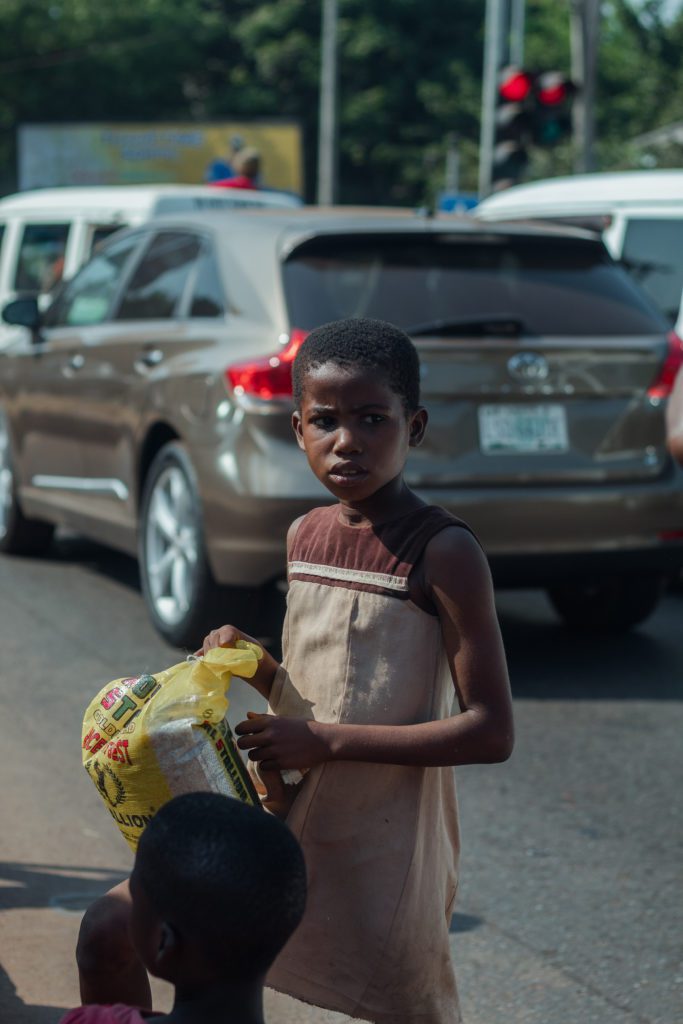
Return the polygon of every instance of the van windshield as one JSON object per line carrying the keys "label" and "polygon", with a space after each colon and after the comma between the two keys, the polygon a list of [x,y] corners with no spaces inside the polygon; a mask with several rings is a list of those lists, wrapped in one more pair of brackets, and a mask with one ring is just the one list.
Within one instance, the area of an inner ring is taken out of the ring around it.
{"label": "van windshield", "polygon": [[523,335],[564,336],[626,336],[649,335],[666,331],[666,324],[623,269],[614,264],[601,243],[565,237],[509,235],[423,234],[394,233],[388,234],[325,235],[308,240],[293,251],[283,266],[284,283],[291,325],[304,329],[344,317],[368,317],[388,320],[407,330],[418,327],[420,333],[467,333],[468,322],[475,336],[513,330]]}
{"label": "van windshield", "polygon": [[622,263],[635,278],[672,325],[677,322],[683,289],[683,218],[643,218],[629,220],[626,229],[622,254]]}

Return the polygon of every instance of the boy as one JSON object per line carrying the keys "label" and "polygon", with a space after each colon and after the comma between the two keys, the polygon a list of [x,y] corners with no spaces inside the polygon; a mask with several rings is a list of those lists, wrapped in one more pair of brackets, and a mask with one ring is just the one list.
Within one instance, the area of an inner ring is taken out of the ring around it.
{"label": "boy", "polygon": [[[284,629],[282,666],[264,657],[253,683],[268,699],[274,715],[252,715],[237,727],[240,745],[263,770],[308,769],[286,820],[302,844],[310,878],[309,901],[302,925],[273,966],[266,983],[282,993],[354,1017],[389,1024],[454,1024],[460,1017],[448,933],[457,885],[458,827],[453,765],[504,761],[512,750],[513,732],[509,684],[486,559],[467,526],[439,507],[429,506],[407,487],[402,474],[409,451],[422,443],[428,416],[419,401],[419,361],[411,339],[388,323],[361,319],[335,322],[312,331],[293,363],[294,431],[312,470],[339,503],[312,511],[293,524],[288,535],[288,610]],[[208,635],[203,648],[233,643],[241,631],[228,625]],[[454,689],[459,711],[451,714]]]}
{"label": "boy", "polygon": [[175,985],[175,1004],[169,1015],[154,1015],[125,1005],[84,1006],[67,1014],[61,1024],[139,1024],[149,1016],[174,1024],[204,1024],[208,1021],[228,1021],[232,1024],[263,1024],[263,982],[268,968],[301,919],[305,903],[306,881],[302,852],[287,827],[267,813],[218,794],[199,793],[177,796],[161,808],[142,834],[130,883],[131,909],[130,913],[131,937],[139,960],[150,973]]}

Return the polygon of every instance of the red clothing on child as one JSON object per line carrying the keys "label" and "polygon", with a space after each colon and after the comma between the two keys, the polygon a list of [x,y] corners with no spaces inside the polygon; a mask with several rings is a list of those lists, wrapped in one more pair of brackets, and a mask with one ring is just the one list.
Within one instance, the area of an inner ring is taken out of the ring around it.
{"label": "red clothing on child", "polygon": [[143,1024],[146,1020],[164,1016],[160,1014],[120,1004],[112,1005],[87,1005],[76,1008],[68,1012],[61,1020],[59,1024]]}
{"label": "red clothing on child", "polygon": [[250,189],[257,190],[259,187],[253,179],[244,175],[240,175],[229,178],[211,182],[210,184],[214,186],[226,188],[231,188]]}

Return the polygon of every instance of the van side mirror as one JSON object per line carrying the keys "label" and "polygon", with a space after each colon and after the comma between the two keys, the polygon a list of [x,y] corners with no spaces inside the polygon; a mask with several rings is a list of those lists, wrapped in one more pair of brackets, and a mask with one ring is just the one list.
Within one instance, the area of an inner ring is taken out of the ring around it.
{"label": "van side mirror", "polygon": [[41,315],[36,297],[31,296],[16,299],[8,303],[2,310],[2,319],[9,324],[25,327],[34,332],[38,329],[41,319]]}

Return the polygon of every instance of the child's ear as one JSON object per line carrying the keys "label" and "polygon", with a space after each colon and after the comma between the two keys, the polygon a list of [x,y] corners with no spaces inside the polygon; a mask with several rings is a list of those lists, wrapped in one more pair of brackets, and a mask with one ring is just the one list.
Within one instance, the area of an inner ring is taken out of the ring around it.
{"label": "child's ear", "polygon": [[299,448],[305,451],[305,447],[303,439],[302,424],[302,418],[299,410],[295,410],[292,416],[292,425]]}
{"label": "child's ear", "polygon": [[424,436],[428,420],[428,415],[427,410],[421,407],[416,412],[411,415],[409,426],[409,447],[417,447],[422,443]]}
{"label": "child's ear", "polygon": [[160,925],[158,935],[156,954],[154,958],[154,963],[149,965],[150,970],[152,974],[166,980],[173,978],[177,975],[177,964],[181,955],[181,938],[173,926],[164,920]]}

